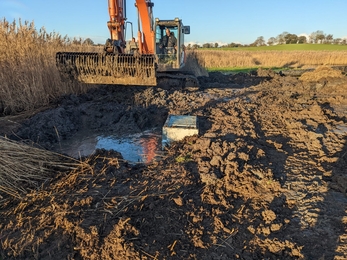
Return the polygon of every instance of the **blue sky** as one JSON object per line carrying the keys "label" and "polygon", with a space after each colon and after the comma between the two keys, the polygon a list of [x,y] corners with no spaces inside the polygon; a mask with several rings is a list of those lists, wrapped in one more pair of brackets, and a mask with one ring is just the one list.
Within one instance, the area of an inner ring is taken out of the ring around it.
{"label": "blue sky", "polygon": [[[154,16],[163,19],[171,19],[178,17],[182,19],[184,24],[191,26],[191,34],[185,37],[186,42],[202,44],[207,42],[212,43],[217,42],[221,44],[234,42],[249,44],[255,41],[259,36],[263,36],[266,41],[271,37],[275,37],[285,31],[299,35],[304,34],[308,35],[315,31],[320,30],[327,34],[333,34],[333,38],[347,38],[347,24],[346,20],[347,0],[292,0],[288,1],[274,0],[217,0],[213,1],[207,0],[152,0],[154,4]],[[109,36],[108,28],[106,24],[109,19],[108,12],[108,0],[0,0],[0,18],[5,18],[9,21],[20,18],[24,21],[34,21],[37,29],[45,27],[48,32],[57,32],[64,36],[90,38],[96,43],[104,43]],[[127,0],[127,16],[129,21],[137,26],[137,13],[134,4],[136,0]]]}

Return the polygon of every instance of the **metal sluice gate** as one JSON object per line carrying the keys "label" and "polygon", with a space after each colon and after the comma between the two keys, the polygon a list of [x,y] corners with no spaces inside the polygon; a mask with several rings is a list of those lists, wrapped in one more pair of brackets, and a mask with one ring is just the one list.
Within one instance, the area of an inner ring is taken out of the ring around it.
{"label": "metal sluice gate", "polygon": [[144,55],[100,53],[74,52],[58,52],[56,55],[56,63],[61,75],[64,80],[77,80],[81,82],[93,84],[109,84],[154,86],[157,84],[156,73],[156,60],[155,55]]}

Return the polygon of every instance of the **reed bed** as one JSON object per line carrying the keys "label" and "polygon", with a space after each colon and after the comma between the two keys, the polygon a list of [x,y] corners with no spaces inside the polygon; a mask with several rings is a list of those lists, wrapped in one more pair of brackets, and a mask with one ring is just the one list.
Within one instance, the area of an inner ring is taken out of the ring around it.
{"label": "reed bed", "polygon": [[0,149],[1,153],[0,160],[0,192],[3,192],[14,197],[20,198],[22,194],[28,193],[28,189],[38,188],[39,184],[46,179],[52,177],[52,173],[59,171],[71,170],[76,168],[79,162],[75,162],[70,158],[45,150],[0,137]]}
{"label": "reed bed", "polygon": [[74,44],[72,40],[67,37],[63,37],[56,33],[49,33],[43,28],[37,30],[33,22],[18,23],[14,22],[10,23],[4,19],[0,23],[0,114],[14,114],[18,112],[31,110],[40,107],[44,106],[61,95],[73,93],[80,93],[85,91],[86,86],[78,83],[66,82],[62,82],[55,63],[55,54],[59,51],[75,51],[82,50],[87,51],[88,47]]}
{"label": "reed bed", "polygon": [[271,68],[301,68],[314,67],[322,65],[343,65],[347,64],[347,51],[272,51],[234,51],[212,50],[195,50],[196,55],[202,65],[209,69],[214,68],[252,68],[256,67]]}
{"label": "reed bed", "polygon": [[[75,41],[67,37],[54,32],[50,33],[43,28],[36,30],[34,22],[9,22],[4,19],[0,21],[0,115],[14,114],[24,111],[28,111],[45,106],[62,95],[83,93],[92,86],[75,82],[65,82],[61,80],[55,61],[55,54],[59,51],[94,51],[99,50],[94,46],[82,45],[80,41]],[[280,51],[276,50],[258,51],[196,50],[188,52],[188,56],[196,58],[203,67],[210,69],[255,68],[259,67],[268,68],[283,67],[296,68],[315,67],[321,65],[342,65],[347,63],[347,51]],[[198,71],[201,75],[204,71]],[[196,65],[196,61],[191,67]]]}

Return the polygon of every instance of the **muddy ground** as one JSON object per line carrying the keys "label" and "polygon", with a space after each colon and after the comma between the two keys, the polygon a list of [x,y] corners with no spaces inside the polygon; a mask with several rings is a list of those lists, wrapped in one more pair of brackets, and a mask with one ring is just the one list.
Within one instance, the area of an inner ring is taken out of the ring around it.
{"label": "muddy ground", "polygon": [[42,111],[25,120],[19,117],[1,118],[1,134],[51,150],[58,143],[85,129],[93,130],[97,133],[129,134],[162,127],[168,114],[198,115],[200,133],[175,144],[166,149],[161,159],[147,164],[131,164],[115,151],[97,150],[94,155],[81,159],[79,168],[71,172],[56,173],[37,190],[30,192],[22,200],[9,198],[4,193],[0,210],[0,259],[256,259],[347,259],[347,78],[340,73],[324,67],[300,78],[286,76],[270,71],[259,70],[248,74],[224,75],[220,73],[210,73],[210,77],[200,77],[200,89],[115,87],[101,86],[81,96],[65,96],[50,109]]}

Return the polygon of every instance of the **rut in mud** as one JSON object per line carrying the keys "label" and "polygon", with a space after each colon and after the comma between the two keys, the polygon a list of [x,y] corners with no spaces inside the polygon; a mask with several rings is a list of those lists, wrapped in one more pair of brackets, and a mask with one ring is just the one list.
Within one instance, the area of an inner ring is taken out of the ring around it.
{"label": "rut in mud", "polygon": [[128,164],[117,151],[97,150],[93,155],[82,160],[79,168],[72,172],[58,173],[43,184],[41,189],[28,194],[21,200],[6,198],[0,208],[1,219],[0,226],[1,258],[6,259],[347,259],[347,252],[347,164],[347,81],[345,77],[328,69],[317,69],[314,73],[299,78],[282,76],[271,71],[259,70],[255,73],[230,75],[215,73],[199,78],[201,85],[200,90],[125,87],[121,88],[101,87],[80,96],[65,96],[55,108],[38,113],[15,128],[12,138],[23,139],[50,150],[63,139],[72,138],[76,133],[88,129],[96,133],[129,134],[162,127],[168,114],[198,115],[200,132],[198,136],[188,137],[168,148],[161,159],[147,164]]}

